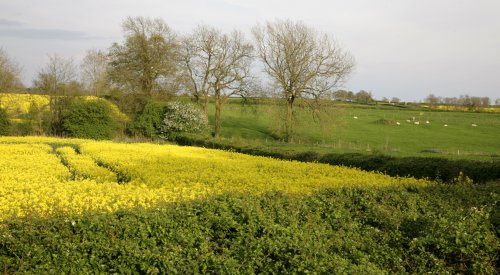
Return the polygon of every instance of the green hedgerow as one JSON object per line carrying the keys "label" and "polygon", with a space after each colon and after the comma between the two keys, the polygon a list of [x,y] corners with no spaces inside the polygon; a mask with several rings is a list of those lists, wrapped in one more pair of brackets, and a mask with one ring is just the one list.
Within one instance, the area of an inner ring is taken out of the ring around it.
{"label": "green hedgerow", "polygon": [[0,136],[9,134],[10,122],[8,118],[8,114],[7,113],[4,109],[0,108]]}

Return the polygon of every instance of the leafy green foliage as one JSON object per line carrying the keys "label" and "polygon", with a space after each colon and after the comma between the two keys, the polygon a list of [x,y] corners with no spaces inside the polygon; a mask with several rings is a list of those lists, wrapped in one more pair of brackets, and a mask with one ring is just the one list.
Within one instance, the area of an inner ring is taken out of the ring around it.
{"label": "leafy green foliage", "polygon": [[129,131],[134,135],[141,135],[146,137],[153,138],[158,137],[159,130],[162,126],[165,115],[167,103],[159,101],[149,101],[144,107],[141,113],[137,117],[131,127],[129,127]]}
{"label": "leafy green foliage", "polygon": [[3,135],[8,135],[9,133],[10,123],[7,112],[2,108],[0,108],[0,136]]}
{"label": "leafy green foliage", "polygon": [[348,188],[330,189],[308,196],[287,195],[280,193],[270,193],[259,196],[244,194],[225,194],[203,200],[162,205],[149,209],[126,209],[110,214],[89,213],[79,217],[62,216],[45,219],[29,218],[5,221],[0,228],[0,263],[5,273],[184,273],[320,273],[325,274],[358,273],[378,274],[387,273],[494,273],[499,267],[500,244],[498,222],[492,219],[499,211],[498,183],[466,187],[439,185],[427,187],[371,188]]}
{"label": "leafy green foliage", "polygon": [[121,127],[119,119],[113,115],[113,111],[109,102],[101,99],[86,100],[84,99],[74,99],[71,103],[63,118],[63,127],[65,133],[72,137],[98,139],[109,139],[113,137]]}

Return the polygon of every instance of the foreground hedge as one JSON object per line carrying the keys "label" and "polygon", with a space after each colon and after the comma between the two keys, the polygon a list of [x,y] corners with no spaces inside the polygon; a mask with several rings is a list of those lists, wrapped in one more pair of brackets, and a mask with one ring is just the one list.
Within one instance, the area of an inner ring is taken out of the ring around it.
{"label": "foreground hedge", "polygon": [[391,176],[408,176],[418,178],[426,178],[441,181],[447,183],[452,183],[459,177],[461,173],[471,179],[476,183],[484,183],[490,181],[500,180],[500,161],[449,160],[449,159],[433,157],[394,157],[380,154],[374,155],[355,153],[336,154],[338,153],[322,155],[313,151],[292,154],[284,152],[272,151],[264,148],[246,147],[239,147],[213,141],[199,140],[186,137],[177,137],[176,142],[181,145],[196,146],[219,149],[230,150],[251,155],[266,156],[281,159],[296,160],[308,162],[317,162],[334,165],[341,165],[351,167],[356,167],[368,171],[379,171]]}
{"label": "foreground hedge", "polygon": [[364,273],[370,274],[395,273],[474,273],[493,274],[500,266],[500,206],[498,190],[499,184],[471,186],[436,186],[424,188],[354,189],[330,189],[305,197],[271,193],[260,196],[248,195],[223,195],[199,201],[169,204],[150,209],[128,209],[109,214],[88,213],[83,216],[64,216],[41,219],[27,218],[7,221],[0,225],[0,269],[5,273],[116,273],[124,274],[135,273],[187,274],[200,273],[301,273],[312,272],[325,274]]}

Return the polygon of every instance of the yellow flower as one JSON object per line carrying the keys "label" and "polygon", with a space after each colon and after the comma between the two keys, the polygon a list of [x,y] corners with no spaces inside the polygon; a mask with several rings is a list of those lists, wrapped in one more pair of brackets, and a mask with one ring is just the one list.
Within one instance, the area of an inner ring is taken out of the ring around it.
{"label": "yellow flower", "polygon": [[[271,158],[250,156],[231,152],[192,147],[182,147],[173,145],[137,144],[126,144],[78,139],[63,139],[40,137],[0,137],[0,192],[0,221],[15,216],[37,215],[46,216],[58,213],[67,213],[78,214],[88,210],[110,212],[121,208],[140,207],[151,207],[160,202],[171,202],[181,200],[189,200],[224,193],[245,193],[258,194],[269,191],[277,190],[289,193],[306,194],[328,187],[365,186],[427,185],[427,181],[410,178],[396,178],[378,173],[366,172],[356,169],[323,164],[276,160]],[[78,153],[73,147],[65,146],[53,149],[54,144],[70,145],[79,148]]]}

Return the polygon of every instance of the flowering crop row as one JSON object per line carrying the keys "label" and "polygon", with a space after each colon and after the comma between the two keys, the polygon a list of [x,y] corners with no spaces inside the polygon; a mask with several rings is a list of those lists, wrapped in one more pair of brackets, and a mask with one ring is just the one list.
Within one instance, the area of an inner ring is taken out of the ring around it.
{"label": "flowering crop row", "polygon": [[244,155],[231,152],[192,147],[181,147],[173,145],[135,144],[120,144],[108,142],[83,143],[80,147],[81,153],[90,155],[99,162],[105,163],[115,170],[127,175],[130,179],[130,184],[144,184],[152,188],[164,186],[188,186],[192,184],[200,184],[214,190],[221,190],[225,192],[248,192],[257,193],[274,190],[296,193],[309,193],[323,187],[354,186],[385,186],[405,184],[421,184],[422,182],[414,179],[400,178],[394,178],[378,173],[366,172],[350,168],[314,163],[305,163],[294,161],[282,161],[269,158]]}
{"label": "flowering crop row", "polygon": [[52,152],[52,148],[45,144],[2,144],[0,139],[0,190],[0,221],[14,216],[24,216],[31,215],[44,216],[65,213],[80,213],[91,210],[106,211],[114,211],[121,208],[138,207],[149,207],[159,202],[168,202],[196,195],[196,190],[187,190],[166,188],[150,189],[145,186],[131,185],[120,185],[115,182],[98,183],[94,180],[85,179],[73,180],[69,169],[63,165],[59,158]]}
{"label": "flowering crop row", "polygon": [[62,161],[67,165],[70,170],[74,175],[75,179],[93,179],[97,182],[103,183],[104,182],[117,182],[116,174],[109,170],[105,168],[98,166],[94,160],[88,155],[77,154],[72,147],[64,146],[66,147],[61,147],[56,150],[57,154],[61,157]]}
{"label": "flowering crop row", "polygon": [[[160,202],[168,202],[230,192],[239,192],[257,194],[268,191],[277,190],[289,193],[308,194],[325,187],[363,186],[424,185],[428,182],[411,178],[395,178],[377,173],[366,172],[355,169],[322,164],[275,160],[270,158],[249,156],[225,151],[170,145],[138,144],[125,144],[84,140],[72,140],[34,137],[20,138],[0,138],[0,220],[15,216],[38,215],[44,216],[59,213],[80,213],[91,210],[104,211],[114,211],[121,208],[138,207],[150,207]],[[58,148],[54,154],[51,145],[58,143],[78,145],[80,154],[69,147]],[[116,175],[120,179],[121,184],[117,183]]]}

